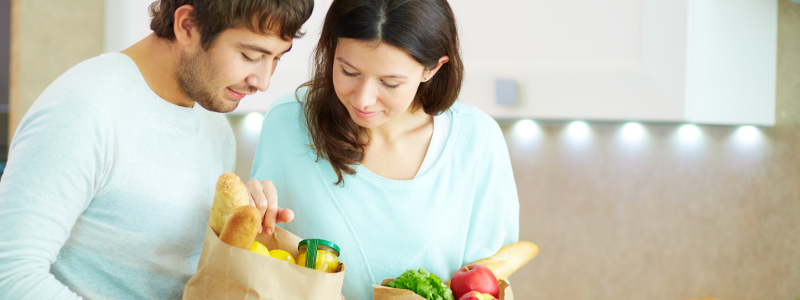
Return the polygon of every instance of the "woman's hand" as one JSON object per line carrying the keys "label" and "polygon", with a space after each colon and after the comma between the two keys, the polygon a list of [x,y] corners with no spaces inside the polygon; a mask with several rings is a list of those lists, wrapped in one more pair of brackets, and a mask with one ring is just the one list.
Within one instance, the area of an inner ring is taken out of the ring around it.
{"label": "woman's hand", "polygon": [[262,226],[259,232],[263,231],[270,236],[274,231],[275,224],[290,221],[294,218],[294,214],[292,210],[288,209],[283,209],[278,207],[278,200],[277,191],[273,183],[269,180],[260,181],[252,179],[245,185],[250,195],[250,204],[256,207],[263,216],[263,221]]}

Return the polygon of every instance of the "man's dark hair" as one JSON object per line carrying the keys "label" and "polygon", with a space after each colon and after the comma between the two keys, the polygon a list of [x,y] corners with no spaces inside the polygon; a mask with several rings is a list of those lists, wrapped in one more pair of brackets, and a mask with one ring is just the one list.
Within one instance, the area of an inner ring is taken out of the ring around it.
{"label": "man's dark hair", "polygon": [[148,9],[152,18],[150,27],[158,37],[170,40],[175,40],[174,25],[174,15],[176,10],[183,5],[190,5],[194,7],[190,17],[198,27],[201,35],[201,46],[206,50],[210,48],[218,34],[229,28],[247,28],[255,33],[266,34],[276,33],[284,40],[300,37],[304,34],[300,31],[302,25],[307,21],[311,14],[314,6],[313,0],[160,0],[152,3]]}

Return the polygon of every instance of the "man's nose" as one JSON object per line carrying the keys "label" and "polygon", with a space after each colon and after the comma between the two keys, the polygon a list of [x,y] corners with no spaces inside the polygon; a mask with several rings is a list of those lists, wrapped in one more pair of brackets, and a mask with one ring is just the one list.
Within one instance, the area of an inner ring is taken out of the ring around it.
{"label": "man's nose", "polygon": [[267,90],[269,86],[271,77],[275,71],[274,64],[266,63],[260,65],[254,73],[248,76],[246,81],[249,86],[255,87],[259,91],[263,92]]}

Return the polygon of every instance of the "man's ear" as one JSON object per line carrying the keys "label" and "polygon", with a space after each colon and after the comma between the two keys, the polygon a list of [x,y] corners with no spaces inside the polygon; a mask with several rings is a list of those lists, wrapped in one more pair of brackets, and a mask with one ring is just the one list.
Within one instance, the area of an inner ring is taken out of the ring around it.
{"label": "man's ear", "polygon": [[187,46],[191,45],[192,37],[199,34],[197,27],[191,17],[191,15],[194,9],[192,5],[186,5],[182,6],[175,10],[173,28],[176,40],[180,45]]}

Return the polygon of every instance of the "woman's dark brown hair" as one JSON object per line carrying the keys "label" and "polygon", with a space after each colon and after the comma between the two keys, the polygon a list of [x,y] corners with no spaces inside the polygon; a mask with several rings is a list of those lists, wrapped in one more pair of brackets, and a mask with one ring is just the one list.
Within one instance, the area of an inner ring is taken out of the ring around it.
{"label": "woman's dark brown hair", "polygon": [[282,39],[287,40],[300,37],[304,34],[300,30],[302,25],[307,21],[311,14],[314,6],[313,0],[160,0],[152,3],[148,9],[152,18],[150,27],[158,37],[174,41],[175,35],[173,30],[175,10],[184,5],[192,5],[194,9],[190,17],[200,29],[202,47],[206,50],[210,48],[219,33],[231,28],[245,27],[254,32],[262,34],[278,33]]}
{"label": "woman's dark brown hair", "polygon": [[382,42],[402,49],[427,69],[434,68],[442,55],[450,58],[429,81],[420,83],[413,103],[431,115],[438,115],[454,104],[460,91],[463,75],[463,67],[460,55],[455,16],[446,0],[334,0],[326,16],[318,45],[314,54],[314,74],[313,79],[302,86],[308,87],[307,97],[303,105],[312,147],[320,158],[328,159],[338,177],[337,185],[343,183],[343,173],[355,174],[353,166],[363,160],[366,142],[361,138],[366,130],[355,123],[335,93],[332,78],[334,57],[338,39],[343,38]]}

